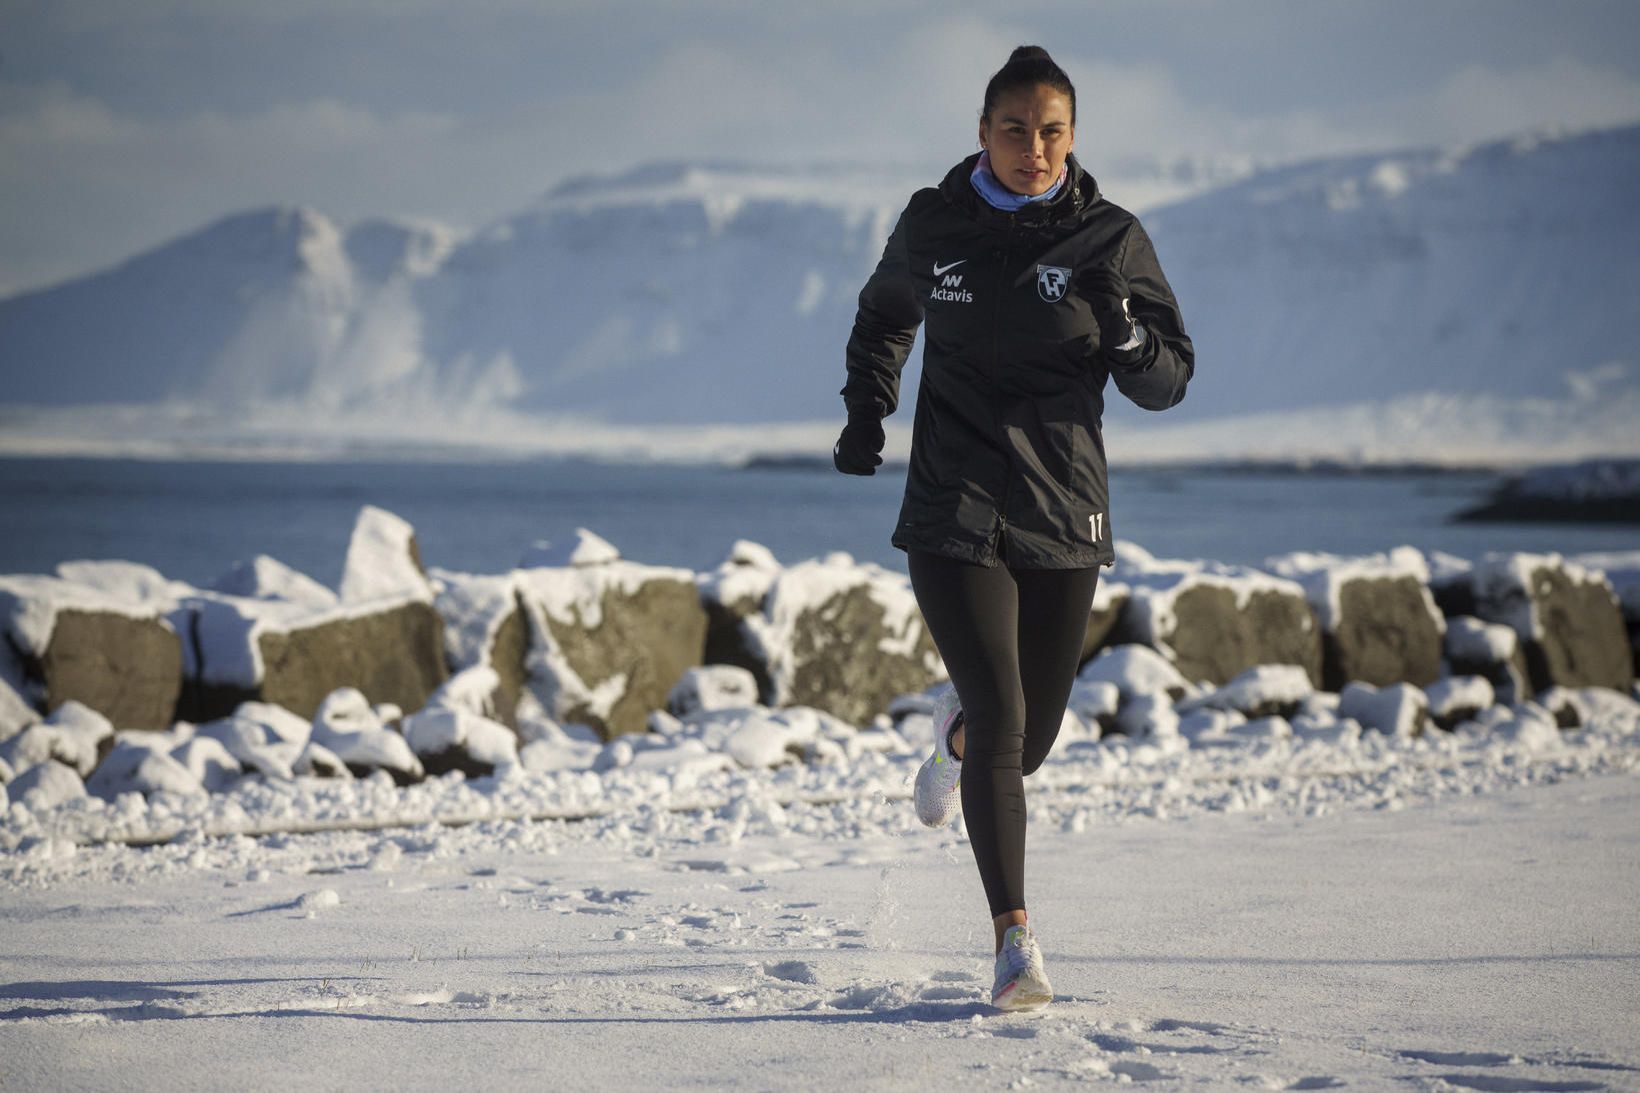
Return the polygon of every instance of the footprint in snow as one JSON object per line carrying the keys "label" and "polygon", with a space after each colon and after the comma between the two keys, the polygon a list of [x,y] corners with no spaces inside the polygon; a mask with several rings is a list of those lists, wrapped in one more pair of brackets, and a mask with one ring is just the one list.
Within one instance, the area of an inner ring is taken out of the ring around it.
{"label": "footprint in snow", "polygon": [[1553,1081],[1529,1078],[1517,1078],[1500,1075],[1448,1073],[1434,1076],[1437,1080],[1459,1088],[1479,1090],[1485,1093],[1572,1093],[1607,1089],[1603,1083],[1590,1081]]}
{"label": "footprint in snow", "polygon": [[1410,1060],[1448,1066],[1499,1066],[1519,1064],[1524,1061],[1518,1056],[1492,1052],[1471,1052],[1417,1051],[1400,1051],[1400,1057]]}
{"label": "footprint in snow", "polygon": [[798,960],[789,960],[776,963],[764,963],[763,968],[764,974],[772,978],[795,983],[810,985],[818,985],[820,980],[814,964],[808,961]]}
{"label": "footprint in snow", "polygon": [[1591,1078],[1553,1079],[1534,1075],[1533,1071],[1552,1068],[1563,1072],[1568,1069],[1601,1072],[1617,1071],[1640,1072],[1640,1067],[1601,1060],[1570,1056],[1554,1056],[1542,1058],[1526,1058],[1513,1053],[1489,1051],[1402,1050],[1396,1056],[1408,1061],[1442,1067],[1512,1068],[1515,1074],[1489,1073],[1446,1073],[1429,1076],[1454,1087],[1479,1090],[1489,1093],[1512,1093],[1529,1090],[1560,1091],[1598,1090],[1608,1088],[1604,1083]]}
{"label": "footprint in snow", "polygon": [[1269,1031],[1228,1026],[1215,1023],[1174,1019],[1160,1019],[1150,1022],[1123,1021],[1111,1026],[1102,1025],[1087,1034],[1087,1039],[1102,1052],[1113,1054],[1168,1055],[1261,1055],[1267,1053],[1280,1039]]}

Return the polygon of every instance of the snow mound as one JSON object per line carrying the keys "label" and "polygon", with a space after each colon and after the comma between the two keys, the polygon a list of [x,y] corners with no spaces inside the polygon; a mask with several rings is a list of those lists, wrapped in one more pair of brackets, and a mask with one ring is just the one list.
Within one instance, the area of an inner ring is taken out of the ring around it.
{"label": "snow mound", "polygon": [[1280,710],[1295,710],[1314,690],[1307,672],[1298,665],[1261,665],[1243,671],[1226,684],[1204,695],[1180,703],[1181,710],[1187,712],[1202,707],[1236,711],[1248,717],[1258,717]]}
{"label": "snow mound", "polygon": [[1080,669],[1077,679],[1084,684],[1108,683],[1114,685],[1122,697],[1129,698],[1147,694],[1164,693],[1178,698],[1196,690],[1164,655],[1147,645],[1126,644],[1103,649]]}
{"label": "snow mound", "polygon": [[1382,688],[1359,682],[1350,682],[1340,693],[1339,716],[1357,721],[1366,729],[1375,730],[1389,736],[1406,739],[1422,733],[1428,714],[1428,698],[1422,690],[1410,684],[1398,684]]}

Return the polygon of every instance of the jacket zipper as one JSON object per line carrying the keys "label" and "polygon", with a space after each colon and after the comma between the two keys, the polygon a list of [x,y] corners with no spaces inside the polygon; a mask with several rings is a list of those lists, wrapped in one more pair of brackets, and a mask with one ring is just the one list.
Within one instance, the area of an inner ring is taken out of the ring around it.
{"label": "jacket zipper", "polygon": [[[1000,322],[1009,283],[1005,277],[1010,267],[1014,244],[1015,214],[1009,212],[1006,242],[1000,252],[1001,260],[997,279],[996,304],[992,321],[993,344],[993,376],[1000,377],[1003,365],[1000,348]],[[1006,534],[1008,503],[1015,474],[1014,462],[1008,445],[1005,423],[998,419],[998,439],[1007,460],[1007,468],[1000,502],[998,506],[998,520],[993,536],[992,554],[1001,561],[1003,551],[1003,539]],[[1000,406],[1002,400],[998,399],[996,405]]]}

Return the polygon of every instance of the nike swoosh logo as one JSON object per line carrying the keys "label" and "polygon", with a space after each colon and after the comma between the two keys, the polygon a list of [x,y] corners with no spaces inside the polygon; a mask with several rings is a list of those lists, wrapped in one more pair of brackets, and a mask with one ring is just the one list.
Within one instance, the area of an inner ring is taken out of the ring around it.
{"label": "nike swoosh logo", "polygon": [[952,269],[968,261],[965,259],[956,261],[942,267],[936,262],[933,267],[934,276],[940,276]]}

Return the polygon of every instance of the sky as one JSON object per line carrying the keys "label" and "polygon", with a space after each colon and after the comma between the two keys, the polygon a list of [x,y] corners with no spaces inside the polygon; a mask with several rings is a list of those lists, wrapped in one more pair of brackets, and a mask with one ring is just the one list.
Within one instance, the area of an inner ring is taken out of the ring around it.
{"label": "sky", "polygon": [[659,0],[464,0],[0,0],[0,296],[99,269],[232,212],[275,203],[305,203],[344,223],[374,215],[434,219],[467,231],[519,210],[566,176],[613,173],[653,159],[724,159],[778,163],[838,161],[938,172],[972,150],[984,82],[1020,42],[1045,45],[1078,87],[1077,155],[1094,170],[1140,157],[1226,158],[1270,164],[1344,152],[1472,142],[1541,126],[1604,126],[1640,120],[1640,4],[1632,0],[1113,0],[1013,0],[1009,5],[869,0],[664,3]]}

